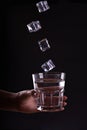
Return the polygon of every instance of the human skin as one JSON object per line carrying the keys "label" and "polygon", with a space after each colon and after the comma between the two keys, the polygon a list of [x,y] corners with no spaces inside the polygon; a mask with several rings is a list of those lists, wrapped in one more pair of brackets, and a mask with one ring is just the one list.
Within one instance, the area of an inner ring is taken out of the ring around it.
{"label": "human skin", "polygon": [[[26,90],[20,91],[16,93],[6,91],[2,90],[0,90],[0,110],[11,111],[25,113],[29,114],[27,113],[34,113],[41,112],[37,110],[37,106],[36,99],[37,95],[35,91],[36,90],[31,89],[33,90]],[[64,96],[63,99],[63,107],[58,111],[63,111],[65,106],[67,105],[66,99],[67,101],[67,96]]]}

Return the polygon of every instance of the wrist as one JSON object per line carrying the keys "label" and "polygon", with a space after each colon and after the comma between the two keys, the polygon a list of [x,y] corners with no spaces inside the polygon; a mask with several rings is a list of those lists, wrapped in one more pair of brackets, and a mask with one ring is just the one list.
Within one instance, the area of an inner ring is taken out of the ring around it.
{"label": "wrist", "polygon": [[11,105],[11,109],[14,111],[18,111],[18,103],[19,105],[18,101],[19,103],[18,97],[18,93],[13,93],[10,101]]}

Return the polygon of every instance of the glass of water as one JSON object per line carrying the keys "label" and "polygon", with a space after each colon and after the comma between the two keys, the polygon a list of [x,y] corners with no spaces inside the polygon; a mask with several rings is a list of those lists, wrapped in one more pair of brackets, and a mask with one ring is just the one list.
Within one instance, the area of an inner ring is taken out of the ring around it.
{"label": "glass of water", "polygon": [[51,72],[47,73],[43,72],[45,73],[38,73],[32,74],[33,84],[35,90],[38,94],[38,96],[36,98],[37,106],[37,110],[43,111],[46,112],[50,112],[59,111],[63,106],[63,97],[64,93],[65,81],[65,73],[63,72]]}

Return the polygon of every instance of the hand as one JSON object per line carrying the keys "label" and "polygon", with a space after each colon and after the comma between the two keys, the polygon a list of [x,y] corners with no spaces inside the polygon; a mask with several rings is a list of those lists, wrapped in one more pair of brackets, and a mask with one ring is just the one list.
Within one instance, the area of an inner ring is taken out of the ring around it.
{"label": "hand", "polygon": [[18,108],[17,108],[19,112],[28,113],[34,113],[39,112],[37,110],[37,106],[35,98],[36,96],[35,95],[35,91],[33,90],[25,90],[21,91],[17,93],[17,97],[16,97],[18,101],[17,105],[18,103]]}
{"label": "hand", "polygon": [[[41,112],[37,110],[36,96],[37,96],[35,91],[33,90],[23,90],[25,91],[21,91],[15,94],[17,94],[17,98],[16,96],[18,103],[17,107],[19,108],[17,108],[19,112],[28,113],[34,113]],[[67,100],[67,96],[64,96],[63,98],[64,102],[63,103],[63,107],[58,111],[63,111],[65,106],[67,105],[66,100]]]}

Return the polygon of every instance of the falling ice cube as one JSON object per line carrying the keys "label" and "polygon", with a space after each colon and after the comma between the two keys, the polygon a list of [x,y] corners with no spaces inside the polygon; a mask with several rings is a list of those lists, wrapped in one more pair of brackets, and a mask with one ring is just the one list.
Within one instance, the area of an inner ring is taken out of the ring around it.
{"label": "falling ice cube", "polygon": [[51,59],[49,60],[43,64],[42,63],[41,67],[45,72],[47,72],[53,69],[54,67],[55,69],[55,66]]}
{"label": "falling ice cube", "polygon": [[27,24],[27,25],[29,32],[35,32],[41,29],[40,21],[32,21],[31,23]]}
{"label": "falling ice cube", "polygon": [[47,39],[45,39],[47,38],[43,39],[40,41],[38,41],[39,46],[41,51],[43,51],[43,52],[51,48],[50,47],[50,46]]}
{"label": "falling ice cube", "polygon": [[38,9],[38,10],[40,13],[43,12],[47,11],[50,7],[49,6],[47,2],[48,1],[41,1],[37,3],[36,4],[36,5]]}

